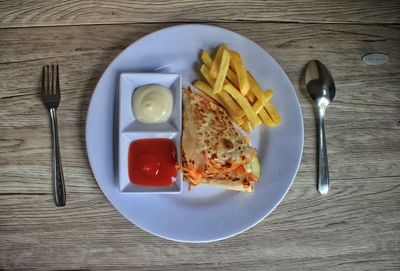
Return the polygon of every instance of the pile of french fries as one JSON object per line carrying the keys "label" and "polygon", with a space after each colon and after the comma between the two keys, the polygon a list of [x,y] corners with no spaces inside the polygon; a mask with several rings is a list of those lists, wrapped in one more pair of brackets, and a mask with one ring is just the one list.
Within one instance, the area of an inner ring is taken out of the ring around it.
{"label": "pile of french fries", "polygon": [[194,86],[222,105],[228,113],[233,121],[247,133],[249,133],[259,125],[264,124],[269,127],[273,127],[281,123],[281,119],[279,114],[274,106],[269,102],[274,93],[270,90],[263,91],[250,72],[247,70],[239,53],[235,51],[229,50],[227,44],[221,44],[218,48],[213,59],[208,51],[202,51],[201,56],[202,66],[201,64],[200,72],[204,79],[194,82]]}

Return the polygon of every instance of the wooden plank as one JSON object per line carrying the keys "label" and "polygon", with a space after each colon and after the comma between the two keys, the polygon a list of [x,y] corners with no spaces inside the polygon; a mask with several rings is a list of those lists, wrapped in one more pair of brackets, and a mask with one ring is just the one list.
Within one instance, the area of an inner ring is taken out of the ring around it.
{"label": "wooden plank", "polygon": [[374,24],[372,23],[387,24],[400,22],[400,6],[398,0],[384,1],[370,0],[366,1],[360,0],[349,1],[299,0],[291,0],[287,1],[271,0],[232,1],[222,0],[213,1],[209,0],[204,1],[186,0],[160,0],[149,3],[148,1],[110,0],[93,1],[89,0],[78,1],[56,0],[42,1],[38,0],[32,1],[14,0],[16,1],[0,1],[0,27],[7,27],[52,26],[60,25],[105,24],[131,23],[188,22],[235,22],[239,21],[282,22],[357,23]]}
{"label": "wooden plank", "polygon": [[100,267],[117,268],[131,268],[149,270],[180,270],[188,268],[199,270],[207,270],[217,268],[261,270],[265,268],[269,270],[298,270],[300,265],[306,270],[338,270],[357,269],[387,270],[399,268],[399,226],[397,218],[400,212],[398,208],[400,192],[399,186],[386,185],[382,177],[376,184],[371,184],[362,188],[344,184],[324,198],[317,196],[314,189],[300,187],[296,183],[277,210],[266,220],[247,232],[230,239],[210,244],[184,244],[167,241],[151,235],[133,226],[108,204],[101,195],[85,194],[72,194],[66,207],[61,209],[54,206],[52,200],[45,195],[2,195],[0,199],[0,240],[2,244],[0,248],[0,267],[5,269],[22,268],[66,269],[96,269]]}
{"label": "wooden plank", "polygon": [[[106,200],[91,174],[86,156],[84,136],[85,118],[91,94],[101,74],[110,61],[124,48],[144,35],[161,28],[165,24],[156,24],[0,29],[0,269],[86,269],[195,270],[225,269],[234,270],[299,270],[299,266],[305,270],[398,270],[400,266],[399,182],[400,174],[400,145],[399,130],[400,96],[398,90],[400,76],[399,27],[391,26],[311,24],[230,23],[221,25],[253,39],[274,56],[288,74],[295,87],[302,106],[305,124],[305,143],[303,159],[296,181],[283,201],[269,218],[247,232],[228,240],[210,244],[184,244],[167,241],[150,235],[129,223]],[[305,63],[313,58],[322,60],[329,68],[336,80],[337,96],[328,110],[326,124],[332,183],[332,192],[326,197],[320,197],[315,188],[315,130],[313,110],[308,97],[299,87],[299,74]],[[69,202],[65,208],[56,208],[53,204],[50,173],[51,159],[49,120],[38,96],[41,64],[60,62],[62,69],[62,101],[59,111],[60,137]],[[367,66],[360,61],[361,54],[371,51],[379,51],[389,54],[390,63],[380,66]]]}

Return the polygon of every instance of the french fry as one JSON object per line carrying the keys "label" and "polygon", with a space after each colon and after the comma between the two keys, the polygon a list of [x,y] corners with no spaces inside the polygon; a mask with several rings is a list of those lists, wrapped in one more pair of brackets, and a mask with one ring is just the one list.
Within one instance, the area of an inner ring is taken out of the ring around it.
{"label": "french fry", "polygon": [[245,116],[245,112],[240,108],[232,97],[224,90],[221,91],[221,92],[216,95],[227,105],[226,107],[230,109],[234,114],[240,117]]}
{"label": "french fry", "polygon": [[[216,78],[213,90],[213,93],[218,93],[222,90],[229,67],[230,59],[230,55],[228,51],[226,50],[224,50],[222,54],[222,56],[219,68],[218,74]],[[210,76],[212,77],[211,73],[211,69],[210,72]]]}
{"label": "french fry", "polygon": [[228,113],[228,114],[233,121],[238,125],[241,125],[244,121],[242,117],[238,115],[234,114],[236,113],[234,112],[225,106],[225,104],[223,104],[224,107]]}
{"label": "french fry", "polygon": [[200,57],[205,66],[209,69],[211,68],[213,60],[212,59],[209,53],[207,52],[209,51],[203,50]]}
{"label": "french fry", "polygon": [[202,63],[200,71],[205,81],[198,81],[194,82],[194,86],[224,107],[228,113],[230,117],[244,132],[249,133],[260,124],[264,124],[269,127],[273,127],[281,123],[281,118],[274,105],[269,102],[274,94],[270,89],[263,90],[250,72],[246,70],[242,59],[239,53],[234,51],[228,51],[228,45],[222,44],[218,47],[214,58],[212,58],[208,51],[202,50],[200,57]]}
{"label": "french fry", "polygon": [[[208,51],[203,50],[200,57],[205,66],[209,69],[211,68],[213,60],[208,52]],[[229,68],[226,76],[231,83],[238,88],[239,88],[239,85],[237,77],[235,73]]]}
{"label": "french fry", "polygon": [[223,105],[223,103],[221,99],[215,94],[213,94],[211,86],[205,82],[200,80],[197,80],[193,85],[198,89],[209,96],[216,101],[222,105]]}
{"label": "french fry", "polygon": [[254,111],[258,114],[259,114],[259,113],[264,106],[260,100],[258,100],[252,107]]}
{"label": "french fry", "polygon": [[[234,112],[234,115],[241,117],[245,115],[243,111],[226,91],[223,90],[217,94],[212,94],[217,96],[223,102],[220,104],[226,105],[225,108],[229,111]],[[200,69],[200,71],[203,76],[210,86],[213,87],[215,83],[215,80],[209,75],[209,71],[205,65],[203,64]]]}
{"label": "french fry", "polygon": [[280,124],[281,123],[281,119],[279,114],[276,109],[272,104],[268,102],[265,106],[265,108],[271,118],[276,125]]}
{"label": "french fry", "polygon": [[206,66],[207,65],[203,64],[200,69],[200,72],[209,85],[213,88],[215,84],[215,79],[211,78],[210,74],[209,76],[210,71],[209,70]]}
{"label": "french fry", "polygon": [[264,92],[263,93],[266,101],[269,101],[272,97],[274,94],[272,90],[268,89]]}
{"label": "french fry", "polygon": [[252,107],[246,97],[241,94],[232,84],[228,83],[223,86],[224,90],[226,90],[235,100],[238,103],[245,113],[252,127],[256,129],[257,125],[261,123],[260,119],[254,111]]}
{"label": "french fry", "polygon": [[250,81],[250,87],[251,91],[257,98],[260,101],[264,104],[266,103],[265,98],[265,97],[261,88],[256,81],[250,72],[247,72],[249,81]]}
{"label": "french fry", "polygon": [[243,115],[244,117],[244,112],[241,110],[239,106],[237,106],[233,99],[225,92],[224,93],[226,96],[218,94],[218,95],[212,93],[212,88],[206,82],[199,80],[193,83],[193,85],[198,89],[216,101],[224,107],[230,116],[237,124],[237,125],[241,125],[244,121],[242,117]]}
{"label": "french fry", "polygon": [[227,48],[228,48],[226,44],[223,44],[218,47],[218,48],[214,59],[210,68],[210,76],[215,79],[216,79],[218,74],[220,64],[222,57],[223,51],[227,50]]}
{"label": "french fry", "polygon": [[229,68],[227,73],[227,77],[230,82],[236,87],[239,88],[239,84],[238,79],[236,75],[233,70]]}
{"label": "french fry", "polygon": [[241,125],[244,121],[243,118],[233,114],[228,110],[227,111],[228,113],[231,118],[237,125]]}
{"label": "french fry", "polygon": [[[208,83],[210,85],[213,87],[215,83],[215,79],[211,78],[212,77],[208,74],[210,73],[209,68],[208,68],[206,63],[205,63],[201,66],[200,70],[200,74],[201,73]],[[229,83],[229,81],[225,80],[225,83]],[[227,76],[229,74],[229,70],[228,69],[228,73]],[[255,96],[253,94],[253,96],[255,100]],[[233,74],[235,77],[236,79],[236,75]]]}
{"label": "french fry", "polygon": [[255,103],[257,99],[251,90],[250,88],[250,90],[247,94],[246,96],[250,102],[252,104],[254,104]]}
{"label": "french fry", "polygon": [[241,117],[235,119],[233,118],[235,123],[239,126],[240,126],[244,123],[244,119]]}
{"label": "french fry", "polygon": [[[263,101],[258,100],[253,104],[253,110],[258,114],[259,114],[261,110],[265,105],[261,102]],[[274,93],[270,90],[268,90],[262,94],[264,94],[265,101],[264,99],[264,101],[267,102],[272,98],[273,94]],[[249,93],[251,93],[250,91]]]}
{"label": "french fry", "polygon": [[[248,76],[250,81],[251,86],[251,90],[257,98],[259,100],[256,102],[262,101],[266,110],[265,114],[262,110],[258,111],[260,104],[256,104],[258,105],[253,109],[260,114],[260,116],[265,124],[271,127],[272,127],[277,125],[281,123],[281,119],[278,112],[277,111],[274,106],[270,103],[269,102],[270,98],[273,96],[273,92],[270,90],[265,91],[267,92],[262,92],[261,88],[260,87],[250,72],[248,72]],[[271,125],[271,121],[275,124],[272,126]],[[267,118],[266,114],[267,114],[269,118]]]}
{"label": "french fry", "polygon": [[250,88],[250,85],[246,70],[241,57],[240,54],[235,51],[230,51],[231,60],[230,62],[230,66],[235,72],[236,73],[239,85],[239,88],[242,94],[245,95],[247,94]]}
{"label": "french fry", "polygon": [[251,127],[250,122],[247,120],[245,120],[240,126],[242,129],[243,130],[248,134],[250,134],[252,130]]}
{"label": "french fry", "polygon": [[264,124],[270,127],[272,127],[276,126],[276,125],[266,111],[265,108],[262,108],[259,113],[259,115],[261,119]]}

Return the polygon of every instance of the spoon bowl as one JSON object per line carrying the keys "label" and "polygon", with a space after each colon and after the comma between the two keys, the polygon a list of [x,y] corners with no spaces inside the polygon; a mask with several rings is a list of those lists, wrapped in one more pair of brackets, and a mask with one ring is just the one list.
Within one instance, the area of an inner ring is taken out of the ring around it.
{"label": "spoon bowl", "polygon": [[336,91],[334,81],[332,76],[327,68],[320,61],[316,60],[311,60],[307,65],[305,72],[305,80],[306,88],[311,98],[318,103],[322,99],[325,103],[329,104],[334,99]]}

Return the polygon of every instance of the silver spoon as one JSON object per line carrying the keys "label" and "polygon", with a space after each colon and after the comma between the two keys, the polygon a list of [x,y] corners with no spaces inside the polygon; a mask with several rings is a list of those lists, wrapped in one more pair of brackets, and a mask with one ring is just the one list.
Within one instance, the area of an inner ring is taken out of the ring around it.
{"label": "silver spoon", "polygon": [[329,104],[333,101],[335,94],[335,86],[333,78],[327,68],[318,60],[312,60],[307,64],[305,72],[305,86],[310,96],[315,102],[318,116],[319,132],[319,160],[318,183],[318,190],[322,196],[329,192],[330,183],[328,165],[328,160],[326,146],[324,123],[325,111]]}

